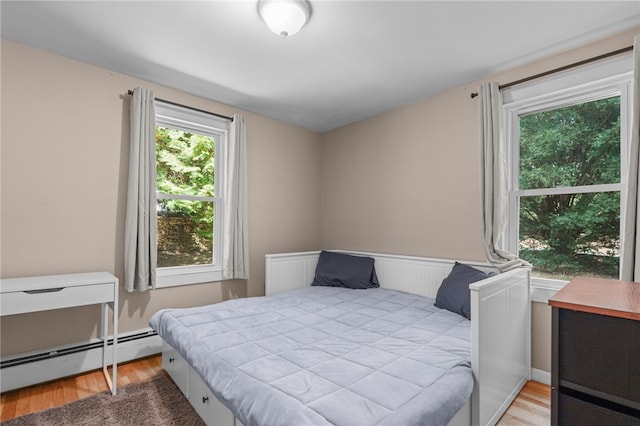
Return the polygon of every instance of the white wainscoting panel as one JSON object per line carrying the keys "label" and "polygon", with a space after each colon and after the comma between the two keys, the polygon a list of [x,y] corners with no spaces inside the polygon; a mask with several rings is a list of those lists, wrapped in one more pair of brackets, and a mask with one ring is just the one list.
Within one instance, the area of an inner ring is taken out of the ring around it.
{"label": "white wainscoting panel", "polygon": [[477,307],[472,323],[473,353],[472,366],[477,379],[475,385],[480,387],[480,392],[474,392],[473,408],[474,424],[495,424],[530,377],[530,308],[529,269],[522,268],[506,272],[484,281],[480,284],[470,284],[472,305]]}
{"label": "white wainscoting panel", "polygon": [[299,289],[310,286],[313,281],[320,252],[301,252],[294,255],[288,254],[278,255],[280,254],[266,255],[265,288],[265,295],[270,295],[285,291]]}

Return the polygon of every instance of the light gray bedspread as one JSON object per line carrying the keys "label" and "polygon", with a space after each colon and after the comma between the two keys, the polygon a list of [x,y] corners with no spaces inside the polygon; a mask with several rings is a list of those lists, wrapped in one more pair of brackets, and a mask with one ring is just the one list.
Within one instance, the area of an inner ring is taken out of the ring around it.
{"label": "light gray bedspread", "polygon": [[196,308],[161,310],[151,318],[150,325],[162,338],[182,355],[208,385],[213,393],[245,426],[366,425],[445,425],[465,403],[473,389],[471,364],[470,321],[461,316],[435,307],[433,299],[381,288],[362,290],[327,287],[310,287],[266,297],[238,299]]}

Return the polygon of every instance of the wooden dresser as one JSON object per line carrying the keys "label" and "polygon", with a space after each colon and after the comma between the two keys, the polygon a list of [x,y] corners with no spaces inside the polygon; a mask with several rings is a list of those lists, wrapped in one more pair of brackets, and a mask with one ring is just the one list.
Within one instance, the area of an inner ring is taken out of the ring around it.
{"label": "wooden dresser", "polygon": [[552,350],[551,425],[627,425],[640,426],[640,283],[582,277],[578,277],[571,281],[548,302],[552,307]]}

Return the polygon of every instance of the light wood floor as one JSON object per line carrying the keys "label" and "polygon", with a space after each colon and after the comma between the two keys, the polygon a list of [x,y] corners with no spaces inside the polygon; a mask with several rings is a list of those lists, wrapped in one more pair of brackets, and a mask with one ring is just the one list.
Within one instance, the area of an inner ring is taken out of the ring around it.
{"label": "light wood floor", "polygon": [[524,425],[531,426],[546,426],[550,425],[550,386],[534,381],[529,381],[521,391],[516,399],[498,422],[498,426],[520,426]]}
{"label": "light wood floor", "polygon": [[[102,370],[97,370],[91,372],[50,382],[3,393],[0,397],[0,422],[19,416],[65,404],[102,392],[108,389]],[[550,422],[550,387],[537,382],[528,382],[497,425],[504,426],[548,426]],[[161,356],[158,355],[118,365],[118,387],[146,380],[161,372]]]}
{"label": "light wood floor", "polygon": [[[108,390],[108,386],[103,373],[101,369],[94,371],[49,382],[2,393],[0,397],[0,422],[9,419],[72,402]],[[118,365],[117,378],[117,386],[120,387],[130,383],[142,382],[161,372],[161,356],[157,355]]]}

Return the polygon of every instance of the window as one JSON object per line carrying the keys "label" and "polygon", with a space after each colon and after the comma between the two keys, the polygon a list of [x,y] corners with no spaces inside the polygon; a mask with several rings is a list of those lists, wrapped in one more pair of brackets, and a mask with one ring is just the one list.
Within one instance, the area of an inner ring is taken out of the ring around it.
{"label": "window", "polygon": [[222,216],[224,199],[222,194],[223,164],[221,160],[226,142],[228,122],[209,114],[161,102],[156,102],[156,165],[157,187],[157,223],[158,227],[157,250],[157,286],[162,287],[220,280],[222,276]]}
{"label": "window", "polygon": [[509,250],[534,265],[533,275],[536,280],[569,280],[578,275],[619,278],[620,233],[623,216],[625,167],[629,121],[630,59],[625,57],[552,78],[525,88],[504,92],[508,139],[511,155]]}

